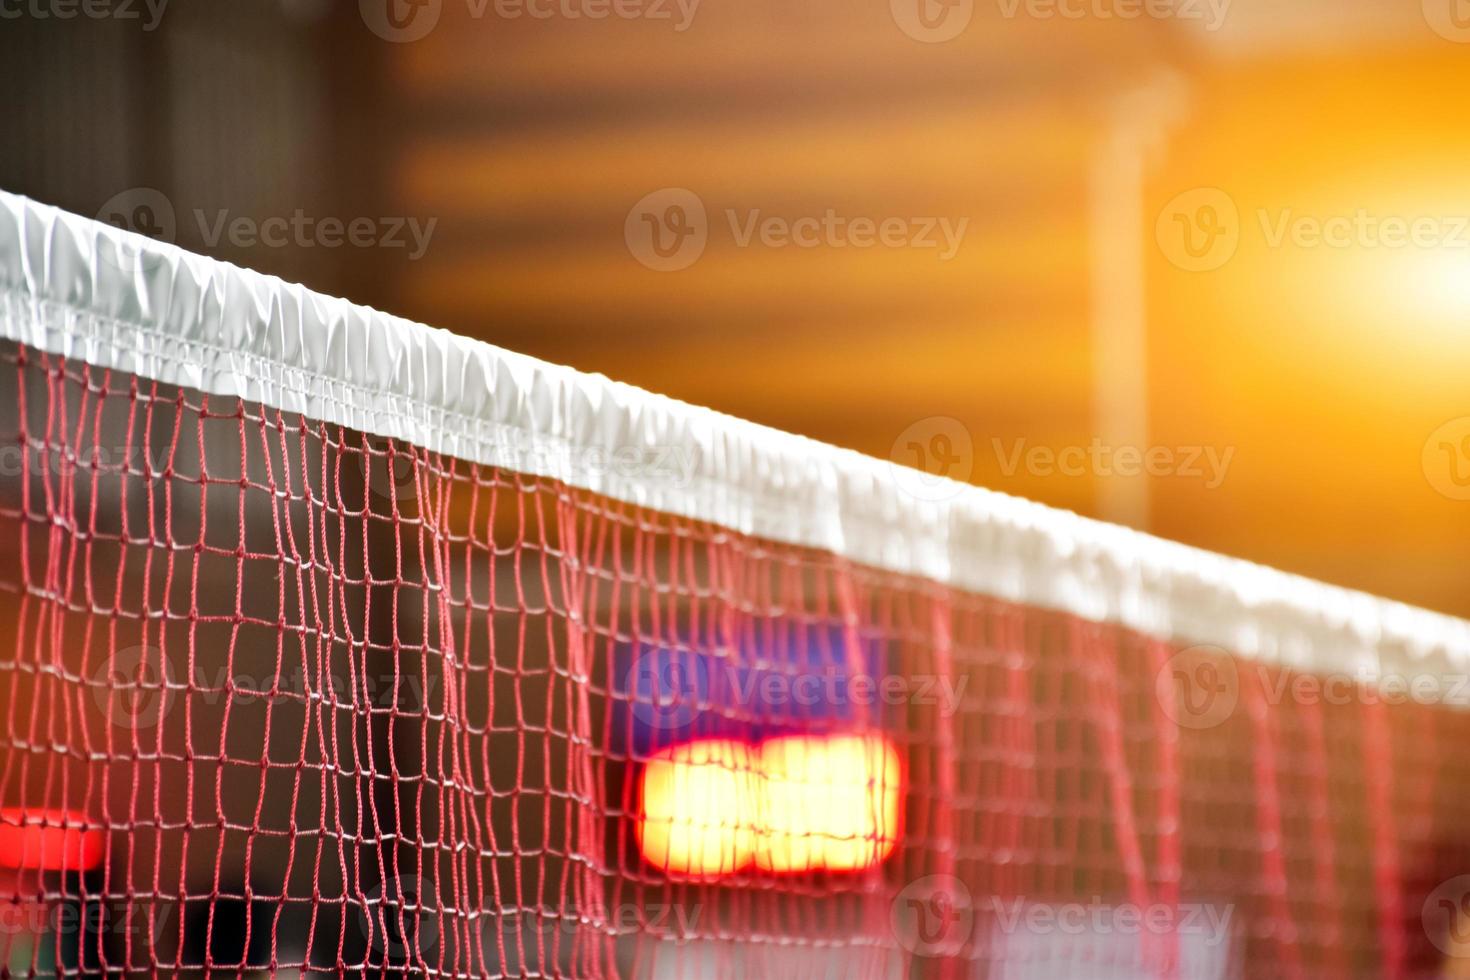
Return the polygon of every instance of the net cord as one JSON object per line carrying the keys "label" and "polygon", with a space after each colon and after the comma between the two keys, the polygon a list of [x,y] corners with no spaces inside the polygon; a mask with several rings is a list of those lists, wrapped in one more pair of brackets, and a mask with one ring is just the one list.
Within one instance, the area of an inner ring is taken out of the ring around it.
{"label": "net cord", "polygon": [[1232,653],[1302,670],[1350,674],[1363,679],[1462,675],[1470,666],[1470,622],[1193,548],[980,488],[932,478],[921,483],[901,467],[392,316],[0,191],[0,336],[50,353],[213,394],[235,396],[463,459],[557,480],[616,499],[783,543],[822,549],[862,564],[972,592],[1126,627],[1160,639],[1224,647]]}

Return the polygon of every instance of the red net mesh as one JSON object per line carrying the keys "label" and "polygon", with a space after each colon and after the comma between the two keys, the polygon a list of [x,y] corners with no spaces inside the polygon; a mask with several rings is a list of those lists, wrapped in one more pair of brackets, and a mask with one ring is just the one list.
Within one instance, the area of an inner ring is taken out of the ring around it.
{"label": "red net mesh", "polygon": [[453,977],[1437,977],[1470,939],[1470,858],[1464,845],[1466,711],[1383,702],[1350,683],[1324,689],[1210,648],[1181,649],[1121,630],[932,585],[243,402],[171,387],[9,346],[0,373],[0,547],[4,548],[0,625],[0,961],[9,976],[405,974]]}

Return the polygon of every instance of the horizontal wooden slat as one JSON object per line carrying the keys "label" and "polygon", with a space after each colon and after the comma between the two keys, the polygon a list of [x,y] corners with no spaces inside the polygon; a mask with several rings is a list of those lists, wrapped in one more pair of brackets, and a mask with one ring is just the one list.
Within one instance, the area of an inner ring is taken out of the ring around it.
{"label": "horizontal wooden slat", "polygon": [[[585,358],[604,373],[641,385],[663,381],[667,392],[677,397],[754,417],[767,414],[773,399],[781,409],[828,413],[833,409],[869,416],[900,416],[917,412],[960,411],[983,405],[997,417],[1013,419],[1029,415],[1051,418],[1087,410],[1090,364],[1087,338],[1075,324],[1035,322],[985,322],[977,321],[893,321],[853,324],[836,321],[783,324],[784,340],[769,331],[693,333],[661,339],[657,344],[584,344]],[[780,339],[780,361],[772,362],[772,343]]]}
{"label": "horizontal wooden slat", "polygon": [[1083,90],[1099,72],[1155,60],[1185,32],[1168,20],[1036,18],[1021,13],[1007,17],[1000,5],[976,3],[968,28],[944,43],[922,43],[901,30],[887,0],[820,0],[799,5],[769,2],[729,4],[700,2],[686,31],[674,30],[681,19],[590,19],[472,16],[467,4],[445,3],[441,25],[421,41],[405,45],[397,64],[397,81],[402,97],[439,99],[448,91],[502,101],[521,99],[549,106],[596,107],[627,98],[643,107],[679,101],[691,94],[727,93],[727,106],[749,101],[801,104],[812,94],[825,101],[849,93],[879,99],[962,84],[983,98],[987,80],[997,100],[1010,99],[1018,85],[1035,84],[1054,90]]}
{"label": "horizontal wooden slat", "polygon": [[871,113],[855,117],[803,119],[754,128],[742,120],[714,120],[697,125],[670,123],[630,126],[611,123],[561,132],[510,137],[421,140],[403,152],[398,169],[396,195],[409,214],[481,216],[511,222],[568,220],[573,216],[622,216],[643,196],[662,187],[687,187],[705,200],[707,208],[848,209],[866,215],[975,214],[979,209],[1044,207],[1060,198],[1080,198],[1079,174],[1086,165],[1093,142],[1088,120],[1075,113],[1028,107],[982,113],[963,103],[917,107],[909,114]]}
{"label": "horizontal wooden slat", "polygon": [[420,260],[401,294],[408,311],[475,312],[486,321],[524,318],[537,321],[635,326],[644,318],[663,323],[683,316],[693,327],[706,315],[722,321],[747,315],[798,317],[864,315],[871,310],[925,310],[983,318],[989,305],[1028,287],[1041,296],[1074,280],[1084,261],[1076,237],[1056,228],[1020,227],[969,231],[954,259],[942,262],[934,248],[807,248],[736,247],[727,229],[721,229],[701,258],[684,271],[662,272],[642,267],[619,239],[599,247],[545,247],[490,251],[475,256]]}

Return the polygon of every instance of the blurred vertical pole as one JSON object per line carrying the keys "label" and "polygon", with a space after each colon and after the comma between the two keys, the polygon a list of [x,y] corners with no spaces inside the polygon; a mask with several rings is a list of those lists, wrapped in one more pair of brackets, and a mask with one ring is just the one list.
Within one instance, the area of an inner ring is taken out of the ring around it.
{"label": "blurred vertical pole", "polygon": [[131,113],[128,129],[131,140],[129,156],[132,166],[127,183],[105,191],[103,199],[131,187],[152,187],[160,190],[173,201],[177,195],[173,158],[175,114],[172,95],[175,82],[170,45],[174,43],[173,20],[161,20],[159,29],[152,31],[128,31],[132,38],[132,67],[135,72],[136,95],[129,106]]}
{"label": "blurred vertical pole", "polygon": [[[376,36],[365,26],[358,3],[331,3],[316,30],[328,120],[326,155],[331,162],[321,194],[331,212],[345,220],[361,216],[377,217],[402,214],[391,190],[393,150],[406,144],[410,136],[404,131],[411,120],[400,112],[391,82],[395,58],[405,57],[401,48]],[[382,309],[391,309],[392,283],[397,281],[384,248],[338,250],[340,257],[330,272],[334,293],[352,298],[354,302]]]}
{"label": "blurred vertical pole", "polygon": [[1166,75],[1107,103],[1103,135],[1094,152],[1089,181],[1090,294],[1094,377],[1093,404],[1095,437],[1109,452],[1100,458],[1109,465],[1094,474],[1097,517],[1143,530],[1149,525],[1150,494],[1147,474],[1120,475],[1113,470],[1119,448],[1134,447],[1141,456],[1147,452],[1149,434],[1146,278],[1145,251],[1148,229],[1144,213],[1144,182],[1148,161],[1160,150],[1180,103],[1179,81]]}

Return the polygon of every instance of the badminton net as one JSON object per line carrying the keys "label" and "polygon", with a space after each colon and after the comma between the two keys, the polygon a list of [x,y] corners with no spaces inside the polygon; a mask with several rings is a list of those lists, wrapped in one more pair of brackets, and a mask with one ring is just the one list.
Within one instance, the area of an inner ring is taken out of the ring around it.
{"label": "badminton net", "polygon": [[8,976],[857,977],[1317,978],[1438,976],[1470,943],[1469,767],[1468,625],[893,467],[410,323],[0,194],[0,734],[0,964]]}

